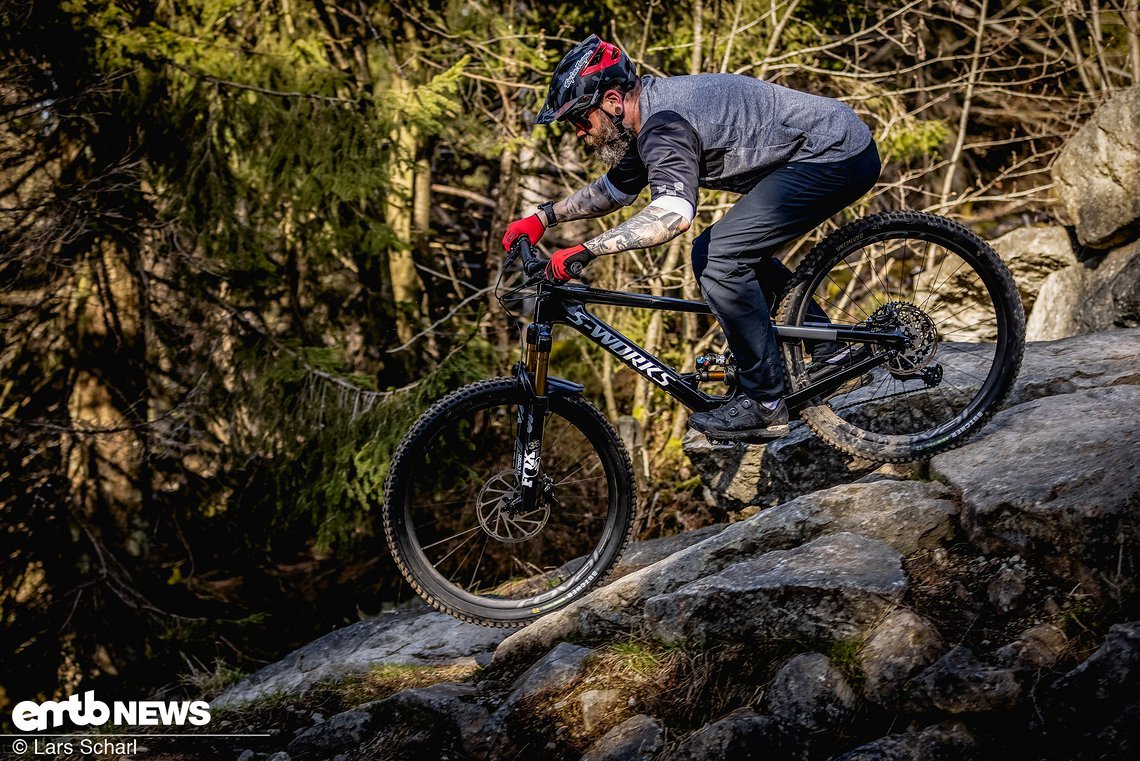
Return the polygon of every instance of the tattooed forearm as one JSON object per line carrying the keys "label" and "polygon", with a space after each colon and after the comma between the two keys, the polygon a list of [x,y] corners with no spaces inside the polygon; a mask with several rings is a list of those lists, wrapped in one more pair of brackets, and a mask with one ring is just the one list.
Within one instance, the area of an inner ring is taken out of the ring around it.
{"label": "tattooed forearm", "polygon": [[690,224],[688,220],[679,214],[650,205],[620,225],[592,239],[585,244],[590,251],[597,255],[611,254],[621,251],[650,247],[667,242],[686,230]]}
{"label": "tattooed forearm", "polygon": [[622,203],[616,201],[606,192],[602,179],[600,178],[589,185],[576,192],[565,200],[555,203],[553,209],[556,220],[560,222],[569,220],[595,218],[604,215],[622,207]]}

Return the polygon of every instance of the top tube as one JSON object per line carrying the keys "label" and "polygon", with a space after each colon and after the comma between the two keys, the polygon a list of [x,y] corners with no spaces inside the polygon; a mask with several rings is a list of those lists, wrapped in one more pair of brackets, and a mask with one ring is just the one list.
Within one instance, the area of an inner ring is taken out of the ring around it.
{"label": "top tube", "polygon": [[561,285],[548,283],[550,290],[570,301],[649,309],[702,314],[712,314],[710,307],[704,302],[664,296],[598,289],[579,285]]}

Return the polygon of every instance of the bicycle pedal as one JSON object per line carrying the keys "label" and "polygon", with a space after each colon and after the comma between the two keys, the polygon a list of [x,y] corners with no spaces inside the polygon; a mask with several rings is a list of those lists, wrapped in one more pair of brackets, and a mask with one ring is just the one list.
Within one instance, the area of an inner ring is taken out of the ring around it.
{"label": "bicycle pedal", "polygon": [[722,448],[741,449],[745,448],[751,444],[766,443],[766,440],[736,440],[706,437],[710,445]]}

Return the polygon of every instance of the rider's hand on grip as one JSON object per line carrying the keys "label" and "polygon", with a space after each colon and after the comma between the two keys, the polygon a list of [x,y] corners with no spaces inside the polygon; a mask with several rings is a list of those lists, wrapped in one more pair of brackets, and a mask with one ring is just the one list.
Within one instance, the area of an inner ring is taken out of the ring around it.
{"label": "rider's hand on grip", "polygon": [[580,277],[583,269],[597,257],[582,244],[571,248],[556,251],[547,264],[545,273],[548,280],[558,283],[565,283],[571,279]]}
{"label": "rider's hand on grip", "polygon": [[525,236],[533,244],[537,244],[545,232],[545,225],[540,214],[536,214],[511,222],[508,226],[502,242],[505,250],[509,250],[514,242],[520,237]]}

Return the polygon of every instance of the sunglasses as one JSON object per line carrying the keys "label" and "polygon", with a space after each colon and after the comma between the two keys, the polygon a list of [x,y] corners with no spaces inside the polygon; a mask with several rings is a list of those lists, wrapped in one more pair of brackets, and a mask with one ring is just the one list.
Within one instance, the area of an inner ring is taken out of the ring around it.
{"label": "sunglasses", "polygon": [[585,94],[563,105],[553,116],[558,120],[568,122],[574,126],[588,132],[592,126],[589,119],[589,113],[596,107],[602,96],[599,91],[592,94]]}
{"label": "sunglasses", "polygon": [[564,119],[577,128],[588,132],[592,127],[589,117],[590,112],[594,109],[590,107],[584,110],[569,114]]}

